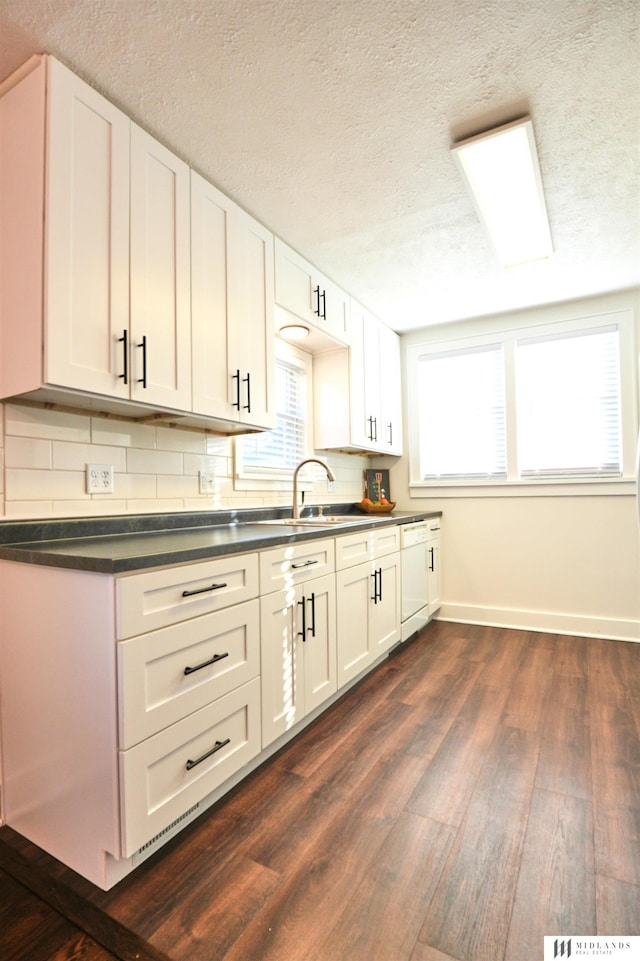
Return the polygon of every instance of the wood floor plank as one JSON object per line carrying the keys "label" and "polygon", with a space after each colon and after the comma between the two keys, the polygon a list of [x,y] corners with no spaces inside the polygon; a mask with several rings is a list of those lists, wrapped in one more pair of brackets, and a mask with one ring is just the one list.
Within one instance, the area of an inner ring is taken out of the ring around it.
{"label": "wood floor plank", "polygon": [[591,750],[591,734],[587,679],[572,675],[555,676],[551,695],[547,701],[541,741],[536,781],[536,788],[591,801],[592,791]]}
{"label": "wood floor plank", "polygon": [[115,956],[73,925],[66,919],[4,872],[0,870],[0,957],[5,961],[120,961]]}
{"label": "wood floor plank", "polygon": [[455,959],[450,955],[446,955],[432,947],[418,942],[415,947],[409,961],[460,961],[460,959]]}
{"label": "wood floor plank", "polygon": [[588,669],[587,654],[589,641],[585,638],[563,635],[556,635],[554,671],[556,675],[582,678],[586,677]]}
{"label": "wood floor plank", "polygon": [[596,898],[597,934],[602,935],[611,934],[640,935],[640,887],[600,875],[596,875]]}
{"label": "wood floor plank", "polygon": [[504,955],[533,786],[537,756],[536,738],[532,733],[511,727],[501,727],[498,731],[441,878],[419,937],[420,941],[463,961],[495,961]]}
{"label": "wood floor plank", "polygon": [[209,961],[223,957],[239,938],[246,927],[258,914],[283,881],[279,875],[245,858],[237,857],[221,871],[215,873],[209,882],[195,885],[189,896],[182,898],[178,907],[152,935],[153,943],[169,957],[183,961]]}
{"label": "wood floor plank", "polygon": [[365,959],[369,961],[409,961],[427,909],[455,835],[455,830],[431,820],[402,812],[360,885],[349,898],[346,909],[328,937],[306,961],[343,961],[347,959]]}
{"label": "wood floor plank", "polygon": [[511,684],[509,694],[504,711],[504,724],[537,732],[542,722],[552,682],[554,657],[555,652],[553,648],[532,646],[531,642],[523,657],[517,675]]}
{"label": "wood floor plank", "polygon": [[536,957],[541,953],[543,944],[541,934],[596,935],[596,912],[592,813],[590,802],[545,791],[534,790],[505,957]]}

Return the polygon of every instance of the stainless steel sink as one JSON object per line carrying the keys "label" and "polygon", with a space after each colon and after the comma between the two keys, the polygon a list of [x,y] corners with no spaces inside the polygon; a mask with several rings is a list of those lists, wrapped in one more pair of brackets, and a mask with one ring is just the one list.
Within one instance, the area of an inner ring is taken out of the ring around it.
{"label": "stainless steel sink", "polygon": [[332,515],[308,516],[295,519],[291,518],[270,519],[257,521],[256,523],[262,525],[299,526],[318,527],[333,526],[355,522],[368,519],[368,515],[345,514],[347,515]]}

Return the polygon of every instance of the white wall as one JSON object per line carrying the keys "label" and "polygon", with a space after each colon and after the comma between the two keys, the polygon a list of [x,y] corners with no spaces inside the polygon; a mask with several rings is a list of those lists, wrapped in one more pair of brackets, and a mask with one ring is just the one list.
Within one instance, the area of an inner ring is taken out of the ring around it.
{"label": "white wall", "polygon": [[[585,488],[587,494],[567,496],[441,496],[437,489],[428,497],[410,497],[408,459],[406,455],[391,467],[390,483],[393,496],[401,509],[439,509],[443,511],[442,536],[443,604],[440,616],[444,619],[539,630],[640,640],[640,543],[634,493],[598,495],[596,487]],[[636,291],[517,313],[517,325],[590,314],[632,306],[636,315],[636,354],[640,340],[640,292]],[[500,316],[456,325],[456,335],[516,326],[513,317]],[[403,335],[403,359],[408,345],[438,339],[449,339],[453,334],[451,324]]]}

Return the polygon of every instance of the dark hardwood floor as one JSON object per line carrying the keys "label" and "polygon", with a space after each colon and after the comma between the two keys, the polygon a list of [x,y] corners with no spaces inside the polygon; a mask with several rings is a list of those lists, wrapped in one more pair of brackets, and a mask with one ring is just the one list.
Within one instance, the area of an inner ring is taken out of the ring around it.
{"label": "dark hardwood floor", "polygon": [[6,828],[0,829],[0,955],[4,961],[106,961],[113,956],[124,961],[502,961],[533,961],[543,956],[543,935],[640,934],[640,644],[434,622],[353,689],[296,739],[112,891],[102,893]]}

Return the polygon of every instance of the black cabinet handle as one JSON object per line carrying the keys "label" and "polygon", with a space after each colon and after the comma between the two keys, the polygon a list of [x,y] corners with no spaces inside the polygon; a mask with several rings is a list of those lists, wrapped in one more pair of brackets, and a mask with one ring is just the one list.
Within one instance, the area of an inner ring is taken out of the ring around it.
{"label": "black cabinet handle", "polygon": [[123,331],[123,335],[118,341],[119,343],[123,343],[123,373],[117,376],[119,379],[123,379],[125,385],[128,385],[129,380],[128,375],[129,360],[128,359],[128,332],[125,328]]}
{"label": "black cabinet handle", "polygon": [[373,572],[370,576],[374,578],[374,594],[371,598],[376,604],[382,601],[382,569],[380,568]]}
{"label": "black cabinet handle", "polygon": [[246,378],[243,378],[243,383],[246,383],[247,387],[247,404],[242,408],[250,412],[251,410],[251,401],[250,378],[250,372],[248,372]]}
{"label": "black cabinet handle", "polygon": [[141,383],[145,390],[147,387],[147,340],[146,335],[143,335],[142,340],[137,346],[140,349],[142,349],[142,377],[138,379],[138,383]]}
{"label": "black cabinet handle", "polygon": [[298,569],[317,564],[319,560],[315,559],[310,559],[303,562],[291,565],[292,569]]}
{"label": "black cabinet handle", "polygon": [[301,611],[302,629],[297,632],[297,636],[302,637],[302,642],[306,641],[306,601],[304,597],[299,601],[298,600],[298,605],[301,606]]}
{"label": "black cabinet handle", "polygon": [[313,311],[316,316],[320,317],[320,290],[319,285],[313,289],[313,293],[316,300],[315,305]]}
{"label": "black cabinet handle", "polygon": [[184,590],[182,593],[182,597],[187,597],[192,596],[203,593],[208,592],[227,587],[227,582],[223,583],[214,583],[209,586],[198,589],[190,590]]}
{"label": "black cabinet handle", "polygon": [[184,675],[189,675],[215,663],[229,656],[228,652],[221,654],[215,654],[213,657],[206,661],[193,667],[189,666],[184,668]]}
{"label": "black cabinet handle", "polygon": [[235,374],[232,375],[232,381],[236,381],[236,400],[232,402],[231,406],[235,408],[240,412],[240,371],[241,370],[237,369]]}
{"label": "black cabinet handle", "polygon": [[429,570],[433,572],[434,570],[434,548],[430,546],[429,550],[430,554],[430,563]]}
{"label": "black cabinet handle", "polygon": [[315,593],[312,592],[309,599],[308,599],[311,605],[311,626],[309,629],[312,637],[315,638],[316,636],[315,610]]}
{"label": "black cabinet handle", "polygon": [[320,312],[320,295],[319,298],[319,317],[324,320],[326,320],[326,292],[324,289],[321,294],[322,308]]}
{"label": "black cabinet handle", "polygon": [[195,760],[187,760],[185,767],[188,772],[193,768],[198,765],[221,749],[225,746],[230,743],[230,738],[228,738],[223,741],[216,741],[213,748]]}

